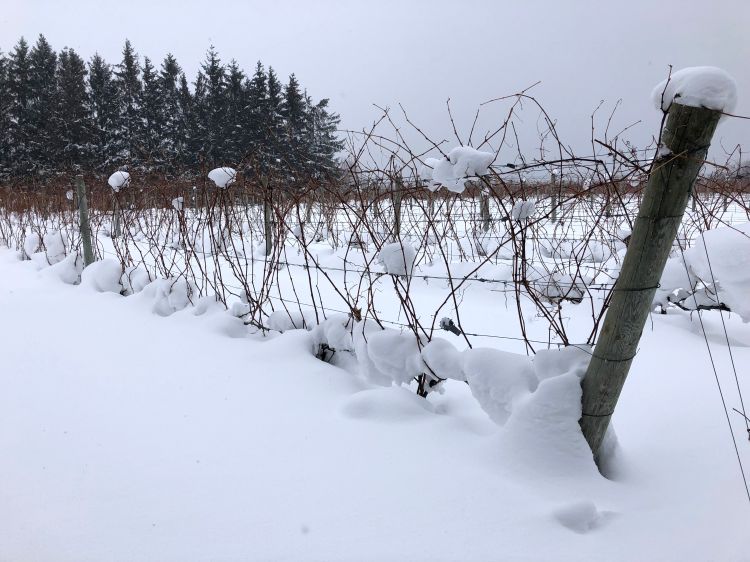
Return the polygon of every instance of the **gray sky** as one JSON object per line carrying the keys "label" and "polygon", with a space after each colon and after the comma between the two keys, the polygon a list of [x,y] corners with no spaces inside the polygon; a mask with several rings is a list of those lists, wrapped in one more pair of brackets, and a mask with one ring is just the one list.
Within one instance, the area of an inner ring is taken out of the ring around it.
{"label": "gray sky", "polygon": [[[402,103],[412,119],[436,140],[452,136],[445,103],[449,96],[460,134],[467,134],[479,103],[542,82],[532,92],[556,120],[563,140],[585,153],[590,132],[590,114],[602,99],[606,102],[598,122],[602,123],[618,99],[622,99],[612,129],[642,120],[627,136],[642,146],[657,132],[660,116],[650,103],[650,89],[666,75],[668,67],[712,65],[724,68],[737,79],[740,99],[736,113],[750,115],[750,41],[745,37],[750,29],[750,0],[632,0],[614,3],[605,0],[425,1],[245,1],[217,0],[207,1],[3,0],[0,15],[0,48],[7,52],[22,34],[31,42],[42,32],[56,49],[72,46],[87,60],[96,50],[111,63],[118,63],[125,38],[129,38],[140,55],[147,55],[158,65],[165,54],[172,51],[191,79],[210,44],[214,44],[224,62],[234,57],[249,72],[258,59],[274,67],[283,79],[293,71],[314,98],[328,97],[347,128],[363,129],[380,113],[372,104],[397,108]],[[750,121],[731,119],[721,123],[714,145],[750,144]],[[538,112],[528,109],[518,130],[529,147],[536,136]],[[499,122],[500,107],[489,111],[481,123],[484,131]]]}

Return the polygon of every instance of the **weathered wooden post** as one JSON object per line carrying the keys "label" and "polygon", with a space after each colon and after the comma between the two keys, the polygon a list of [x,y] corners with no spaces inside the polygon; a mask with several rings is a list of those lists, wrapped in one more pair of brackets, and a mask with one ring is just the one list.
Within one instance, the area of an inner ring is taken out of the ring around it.
{"label": "weathered wooden post", "polygon": [[392,200],[394,212],[394,219],[393,236],[394,240],[400,239],[401,225],[401,208],[403,192],[403,184],[400,177],[397,177],[395,183],[395,188],[392,193]]}
{"label": "weathered wooden post", "polygon": [[265,242],[265,248],[266,256],[270,256],[272,254],[274,245],[274,239],[272,210],[271,189],[267,178],[264,175],[261,179],[261,183],[264,191],[264,220]]}
{"label": "weathered wooden post", "polygon": [[488,190],[480,187],[481,190],[480,195],[480,214],[482,225],[482,229],[484,233],[489,232],[491,225],[490,202],[490,196]]}
{"label": "weathered wooden post", "polygon": [[84,256],[84,265],[87,266],[94,262],[91,235],[88,212],[87,198],[84,180],[82,175],[76,175],[75,180],[78,200],[79,216],[79,225],[81,236]]}
{"label": "weathered wooden post", "polygon": [[698,174],[722,112],[698,107],[688,107],[675,102],[671,105],[662,137],[660,155],[654,160],[622,268],[614,288],[613,296],[582,384],[583,390],[581,428],[598,464],[600,447],[633,359],[663,271]]}

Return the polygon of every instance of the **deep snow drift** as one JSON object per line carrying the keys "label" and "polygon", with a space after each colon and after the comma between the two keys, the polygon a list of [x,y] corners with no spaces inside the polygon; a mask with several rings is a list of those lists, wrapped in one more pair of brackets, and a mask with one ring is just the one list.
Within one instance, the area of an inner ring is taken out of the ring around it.
{"label": "deep snow drift", "polygon": [[[460,357],[443,344],[432,345],[423,358],[475,383],[447,380],[444,392],[421,400],[407,387],[378,387],[358,376],[314,358],[315,331],[294,330],[264,338],[251,334],[241,321],[208,300],[191,306],[163,280],[135,279],[141,291],[125,298],[117,293],[122,284],[105,261],[84,272],[81,286],[65,285],[54,272],[77,270],[75,255],[37,272],[37,261],[18,262],[15,253],[3,249],[0,253],[0,336],[4,344],[0,373],[0,502],[0,560],[603,560],[672,560],[749,560],[750,546],[747,523],[750,513],[701,334],[688,313],[671,309],[648,325],[614,420],[621,447],[612,460],[609,481],[598,474],[576,425],[580,353],[570,349],[566,372],[560,372],[560,357],[541,352],[533,361],[488,348]],[[735,360],[744,385],[750,360],[750,327],[734,315],[727,317]],[[729,363],[717,313],[703,314],[722,382],[730,388]],[[750,462],[750,451],[741,422],[734,419],[744,462]],[[491,396],[504,367],[516,377],[502,386],[502,401]],[[375,367],[385,370],[390,340],[373,357]],[[509,406],[488,415],[476,400]],[[503,306],[488,299],[487,308]]]}

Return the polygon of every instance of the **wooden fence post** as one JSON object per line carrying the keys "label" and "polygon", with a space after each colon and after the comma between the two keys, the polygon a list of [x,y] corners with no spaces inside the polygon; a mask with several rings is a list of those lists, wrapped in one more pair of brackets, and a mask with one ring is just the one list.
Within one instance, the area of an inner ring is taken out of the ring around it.
{"label": "wooden fence post", "polygon": [[82,241],[84,262],[84,266],[87,266],[94,262],[90,226],[89,221],[87,200],[86,191],[84,180],[82,175],[76,175],[75,180],[78,200],[79,216],[79,225]]}
{"label": "wooden fence post", "polygon": [[272,256],[274,244],[273,221],[272,211],[271,190],[267,177],[261,177],[261,181],[264,191],[264,205],[263,203],[264,216],[265,246],[266,256]]}
{"label": "wooden fence post", "polygon": [[598,464],[599,450],[636,351],[646,321],[651,310],[652,302],[696,179],[704,160],[721,113],[713,110],[684,106],[674,102],[670,108],[666,125],[663,132],[661,152],[669,151],[654,160],[632,235],[603,325],[582,383],[582,416],[580,420],[582,431]]}
{"label": "wooden fence post", "polygon": [[490,203],[490,199],[489,192],[480,186],[480,213],[482,225],[482,229],[485,233],[490,231],[491,225]]}
{"label": "wooden fence post", "polygon": [[394,219],[393,236],[394,240],[399,240],[401,231],[401,209],[403,184],[399,177],[397,178],[395,184],[395,189],[392,193],[392,198],[394,213]]}

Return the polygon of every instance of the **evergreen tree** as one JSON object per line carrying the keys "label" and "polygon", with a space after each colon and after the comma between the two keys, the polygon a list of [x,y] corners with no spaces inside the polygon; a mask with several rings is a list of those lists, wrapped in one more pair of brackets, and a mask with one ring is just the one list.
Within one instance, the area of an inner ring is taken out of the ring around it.
{"label": "evergreen tree", "polygon": [[58,147],[56,151],[57,160],[64,168],[78,170],[87,162],[90,156],[92,131],[91,111],[88,94],[86,88],[86,67],[82,58],[73,49],[63,49],[59,56],[59,63],[57,75],[57,92],[54,129]]}
{"label": "evergreen tree", "polygon": [[[206,80],[204,74],[199,70],[194,83],[194,92],[190,101],[191,107],[188,122],[187,149],[188,153],[187,164],[192,167],[197,167],[203,171],[207,166],[209,139],[208,141],[207,134],[206,124],[208,120],[207,114],[206,91]],[[180,99],[184,99],[182,95]]]}
{"label": "evergreen tree", "polygon": [[177,162],[183,166],[195,166],[196,162],[195,154],[191,152],[192,144],[192,139],[191,135],[196,128],[196,117],[194,99],[190,91],[184,72],[180,77],[180,83],[178,95],[179,118],[175,128],[177,132],[173,138],[174,145],[173,149],[179,159]]}
{"label": "evergreen tree", "polygon": [[240,69],[235,60],[232,60],[227,67],[226,82],[223,149],[222,154],[224,162],[235,166],[246,157],[247,148],[245,144],[245,131],[248,126],[248,117],[246,111],[248,91],[245,85],[246,79],[244,72]]}
{"label": "evergreen tree", "polygon": [[29,176],[32,171],[32,165],[29,156],[30,113],[29,108],[33,94],[31,83],[31,74],[28,44],[22,36],[10,54],[8,68],[8,84],[10,92],[10,114],[11,124],[9,132],[10,146],[8,157],[11,164],[12,174],[20,176]]}
{"label": "evergreen tree", "polygon": [[344,143],[337,135],[340,117],[337,113],[329,112],[328,105],[330,100],[324,99],[308,108],[308,139],[309,153],[314,175],[324,177],[334,172],[337,167],[336,155],[343,149]]}
{"label": "evergreen tree", "polygon": [[89,74],[90,112],[92,131],[92,139],[91,160],[95,169],[102,171],[113,169],[118,164],[117,143],[117,137],[120,121],[118,91],[114,82],[112,68],[96,53],[89,64]]}
{"label": "evergreen tree", "polygon": [[282,113],[284,121],[284,139],[282,156],[290,171],[294,174],[301,174],[307,160],[304,131],[306,122],[305,115],[305,100],[300,90],[299,83],[293,73],[284,89],[284,94],[282,108]]}
{"label": "evergreen tree", "polygon": [[143,117],[141,111],[141,103],[142,88],[138,58],[129,40],[126,41],[123,51],[123,58],[115,73],[115,84],[118,92],[119,116],[118,128],[116,134],[116,157],[119,165],[127,164],[137,167],[141,164],[143,137]]}
{"label": "evergreen tree", "polygon": [[198,112],[198,118],[200,122],[200,131],[203,136],[202,151],[209,166],[221,165],[222,161],[226,130],[226,89],[225,70],[213,46],[211,46],[201,67],[201,73],[203,77],[204,90],[199,97],[197,84],[195,101]]}
{"label": "evergreen tree", "polygon": [[283,152],[281,148],[284,135],[283,100],[282,95],[282,86],[277,77],[275,71],[270,66],[267,77],[267,93],[263,131],[264,144],[266,148],[266,157],[264,163],[264,167],[270,170],[280,170],[283,166]]}
{"label": "evergreen tree", "polygon": [[246,172],[251,171],[250,166],[263,167],[268,158],[266,142],[268,125],[267,120],[268,93],[267,86],[267,76],[262,63],[258,60],[253,77],[249,81],[246,88],[247,92],[245,111],[247,125],[243,137],[243,143],[246,153],[249,157]]}
{"label": "evergreen tree", "polygon": [[[167,54],[162,64],[159,75],[158,88],[158,94],[160,101],[160,107],[162,128],[161,137],[159,141],[159,152],[162,154],[168,170],[173,171],[181,163],[185,156],[186,140],[187,131],[186,126],[186,115],[182,112],[190,110],[185,107],[190,105],[190,94],[186,80],[177,61],[171,54]],[[181,98],[185,94],[188,104],[183,104]]]}
{"label": "evergreen tree", "polygon": [[149,58],[145,56],[142,72],[142,82],[143,86],[140,104],[140,112],[143,129],[139,133],[141,138],[140,147],[143,161],[151,170],[163,170],[165,163],[164,155],[160,151],[164,129],[164,111],[160,94],[160,86],[159,79]]}
{"label": "evergreen tree", "polygon": [[52,148],[56,141],[54,137],[54,112],[56,108],[56,90],[57,56],[44,36],[41,34],[29,54],[30,83],[31,95],[28,101],[28,108],[27,141],[29,164],[36,174],[45,175],[53,171],[56,164]]}
{"label": "evergreen tree", "polygon": [[10,174],[10,167],[11,163],[10,159],[11,139],[10,133],[12,124],[11,117],[11,105],[12,101],[9,70],[10,62],[2,52],[0,52],[0,180],[7,179]]}

